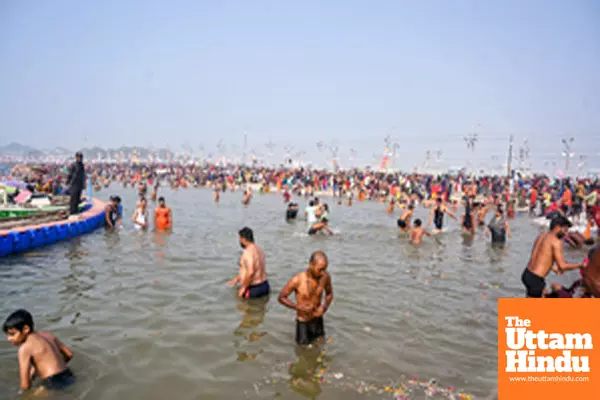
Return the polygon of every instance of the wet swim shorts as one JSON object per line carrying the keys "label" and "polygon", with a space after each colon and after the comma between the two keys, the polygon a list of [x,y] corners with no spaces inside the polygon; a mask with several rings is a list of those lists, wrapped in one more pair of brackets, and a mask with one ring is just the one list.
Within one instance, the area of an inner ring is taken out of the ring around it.
{"label": "wet swim shorts", "polygon": [[46,378],[43,381],[42,386],[49,390],[62,390],[73,384],[75,381],[75,377],[69,368],[68,368],[63,371],[59,373]]}
{"label": "wet swim shorts", "polygon": [[397,222],[398,227],[403,229],[407,227],[407,225],[406,221],[402,219],[398,219]]}
{"label": "wet swim shorts", "polygon": [[323,317],[319,317],[307,322],[299,321],[297,319],[296,330],[296,343],[300,345],[307,345],[313,343],[317,339],[325,336]]}
{"label": "wet swim shorts", "polygon": [[308,232],[309,235],[313,235],[317,233],[318,231],[311,227]]}
{"label": "wet swim shorts", "polygon": [[534,274],[526,267],[522,275],[522,281],[526,288],[527,292],[527,297],[536,298],[542,298],[545,287],[545,279],[538,276]]}
{"label": "wet swim shorts", "polygon": [[268,280],[265,280],[265,281],[259,284],[255,285],[250,285],[247,290],[246,293],[246,298],[258,298],[266,296],[270,293],[270,286]]}

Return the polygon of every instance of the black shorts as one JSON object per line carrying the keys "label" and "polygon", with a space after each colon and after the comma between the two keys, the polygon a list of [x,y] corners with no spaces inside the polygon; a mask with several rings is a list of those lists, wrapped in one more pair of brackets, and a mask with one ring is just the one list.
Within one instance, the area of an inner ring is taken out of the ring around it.
{"label": "black shorts", "polygon": [[75,377],[69,368],[68,368],[63,371],[59,373],[43,379],[42,386],[49,390],[62,390],[73,384],[75,381]]}
{"label": "black shorts", "polygon": [[300,345],[307,345],[312,343],[317,339],[325,336],[323,317],[319,317],[307,322],[299,321],[297,319],[296,330],[296,343]]}
{"label": "black shorts", "polygon": [[545,288],[545,279],[538,276],[534,274],[526,267],[522,275],[522,283],[525,285],[527,293],[527,297],[534,298],[543,298],[543,291]]}
{"label": "black shorts", "polygon": [[403,229],[407,227],[407,225],[406,221],[402,219],[398,219],[397,222],[398,227]]}
{"label": "black shorts", "polygon": [[318,231],[311,227],[308,232],[309,235],[315,235]]}
{"label": "black shorts", "polygon": [[265,281],[259,284],[255,285],[250,285],[247,290],[246,293],[246,298],[260,298],[269,295],[270,291],[270,286],[268,280],[265,280]]}

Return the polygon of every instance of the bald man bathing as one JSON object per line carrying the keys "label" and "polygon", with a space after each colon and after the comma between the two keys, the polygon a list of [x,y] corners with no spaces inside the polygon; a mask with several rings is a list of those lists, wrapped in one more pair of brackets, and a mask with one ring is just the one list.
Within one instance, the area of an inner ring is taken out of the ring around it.
{"label": "bald man bathing", "polygon": [[[333,293],[331,279],[330,275],[326,271],[328,264],[328,259],[324,252],[320,251],[316,251],[311,255],[307,270],[294,276],[286,285],[281,292],[278,299],[280,303],[289,308],[296,310],[297,314],[296,329],[296,343],[299,345],[309,345],[320,339],[324,338],[325,334],[323,316],[328,309],[333,299]],[[296,304],[288,298],[294,291],[296,295]],[[325,292],[325,304],[322,304],[322,297]]]}

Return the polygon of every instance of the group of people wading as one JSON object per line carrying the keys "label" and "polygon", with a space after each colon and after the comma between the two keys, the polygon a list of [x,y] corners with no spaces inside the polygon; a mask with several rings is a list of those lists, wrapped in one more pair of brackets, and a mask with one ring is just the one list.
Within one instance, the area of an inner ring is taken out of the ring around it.
{"label": "group of people wading", "polygon": [[[569,192],[566,187],[559,207],[551,205],[546,211],[552,212],[549,231],[538,236],[534,243],[530,259],[521,276],[528,298],[553,297],[600,297],[600,253],[595,246],[580,263],[569,263],[564,260],[563,247],[572,225],[566,215],[572,215]],[[14,312],[7,318],[2,327],[10,342],[19,346],[20,388],[24,390],[30,389],[32,378],[36,373],[43,381],[43,386],[48,389],[62,389],[72,384],[75,378],[67,364],[73,355],[72,351],[51,333],[34,331],[33,316],[22,308]],[[285,285],[277,297],[280,303],[296,312],[296,329],[295,340],[298,345],[308,345],[321,342],[325,336],[324,316],[333,301],[332,279],[327,271],[328,259],[324,251],[315,251],[310,256],[306,270],[295,275]],[[254,232],[246,226],[237,233],[243,253],[239,261],[239,274],[226,284],[237,286],[237,295],[243,299],[264,298],[270,294],[271,287],[267,277],[265,254],[255,242]],[[453,213],[446,204],[447,196],[437,196],[420,200],[424,206],[432,208],[425,228],[420,219],[412,220],[417,194],[400,196],[397,192],[390,200],[387,211],[392,214],[397,205],[403,209],[397,224],[401,232],[408,232],[411,243],[420,244],[423,237],[442,232],[445,214],[456,220],[457,202],[452,201]],[[486,202],[476,202],[473,190],[464,200],[464,213],[460,221],[463,234],[473,235],[477,226],[486,228],[494,243],[504,243],[510,235],[510,228],[504,217],[503,203],[511,208],[511,202],[503,202],[494,197]],[[304,212],[309,225],[308,234],[313,235],[319,232],[333,233],[328,225],[328,206],[313,198]],[[82,157],[78,153],[76,162],[70,170],[68,180],[74,188],[70,211],[75,213],[83,183],[83,171]],[[140,197],[131,220],[137,229],[149,228],[147,212],[146,184],[141,182],[138,189]],[[105,223],[108,230],[122,225],[122,212],[121,199],[114,195],[105,210]],[[172,229],[172,213],[161,196],[154,213],[154,228],[159,231]],[[582,276],[569,287],[553,284],[549,292],[546,287],[546,278],[552,272],[560,275],[577,268]],[[588,219],[600,222],[600,209],[596,197],[589,200],[580,193],[579,197],[592,203],[587,209]],[[286,221],[294,220],[298,213],[298,206],[285,191]],[[241,204],[248,206],[252,197],[252,190],[247,187]],[[489,208],[495,209],[494,215],[486,227],[484,219]],[[215,200],[218,204],[224,186],[215,186]],[[353,193],[347,184],[347,205],[352,206]],[[358,190],[359,201],[367,200],[365,190]],[[156,182],[151,199],[156,202],[158,186]],[[532,202],[535,207],[537,191],[532,188]],[[433,223],[435,229],[430,233],[425,229]],[[514,209],[510,208],[508,218],[514,217]],[[596,185],[588,196],[596,196]],[[289,298],[295,293],[295,302]]]}
{"label": "group of people wading", "polygon": [[[135,229],[140,230],[147,230],[150,226],[150,222],[148,216],[148,202],[146,198],[147,188],[145,184],[140,184],[138,190],[139,199],[137,203],[133,214],[131,220]],[[153,224],[155,231],[161,232],[170,231],[173,226],[173,222],[172,211],[166,204],[164,197],[158,197],[158,204],[155,208],[153,218]],[[121,198],[118,196],[111,196],[109,204],[105,207],[105,226],[108,231],[122,226],[123,214],[123,209],[121,203]],[[158,185],[155,185],[152,195],[152,201],[156,201]]]}
{"label": "group of people wading", "polygon": [[[326,272],[328,265],[327,255],[321,251],[315,251],[310,256],[307,269],[291,278],[281,291],[278,297],[279,302],[283,305],[296,311],[296,343],[300,345],[309,345],[324,338],[325,332],[323,317],[333,301],[333,292],[330,274]],[[235,278],[226,283],[230,286],[238,285],[238,297],[246,299],[262,298],[269,295],[271,290],[267,277],[264,251],[255,243],[253,230],[245,226],[238,232],[240,245],[243,249],[243,253],[239,261],[239,273]],[[288,297],[295,292],[295,302]]]}

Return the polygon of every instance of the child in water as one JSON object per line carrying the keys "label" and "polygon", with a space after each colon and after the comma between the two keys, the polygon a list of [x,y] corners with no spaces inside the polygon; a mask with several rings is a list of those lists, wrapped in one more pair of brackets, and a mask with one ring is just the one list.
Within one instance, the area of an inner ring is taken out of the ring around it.
{"label": "child in water", "polygon": [[31,388],[31,382],[36,374],[43,380],[42,387],[49,390],[58,390],[66,388],[74,382],[75,378],[67,364],[73,356],[72,351],[57,338],[49,332],[35,332],[32,316],[28,311],[21,309],[12,313],[5,321],[2,328],[8,339],[14,345],[19,346],[18,355],[20,375],[20,393]]}
{"label": "child in water", "polygon": [[423,235],[431,236],[431,235],[426,229],[422,228],[422,222],[419,218],[414,221],[414,225],[410,232],[409,236],[411,243],[417,245],[421,243]]}

